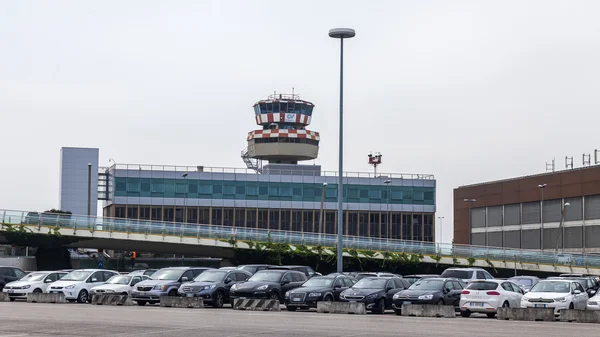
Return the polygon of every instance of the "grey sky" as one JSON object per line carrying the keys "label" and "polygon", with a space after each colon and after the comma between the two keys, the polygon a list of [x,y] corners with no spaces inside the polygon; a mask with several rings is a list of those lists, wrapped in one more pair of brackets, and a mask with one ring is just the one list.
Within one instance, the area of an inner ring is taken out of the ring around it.
{"label": "grey sky", "polygon": [[452,189],[463,184],[543,172],[545,162],[555,156],[561,169],[565,155],[574,155],[576,166],[581,166],[581,154],[598,148],[600,73],[600,1],[158,1],[16,1],[0,1],[0,145],[3,161],[0,179],[0,209],[41,210],[57,206],[59,149],[63,146],[100,147],[102,165],[113,157],[118,162],[243,167],[239,154],[246,145],[246,133],[255,128],[251,104],[274,91],[289,92],[293,86],[301,97],[317,104],[310,129],[321,132],[320,164],[327,170],[337,170],[338,42],[326,36],[329,28],[349,26],[356,29],[357,37],[346,43],[346,114],[345,167],[353,171],[371,171],[366,155],[374,150],[384,153],[382,171],[436,174],[438,216],[444,216],[444,240],[451,240]]}

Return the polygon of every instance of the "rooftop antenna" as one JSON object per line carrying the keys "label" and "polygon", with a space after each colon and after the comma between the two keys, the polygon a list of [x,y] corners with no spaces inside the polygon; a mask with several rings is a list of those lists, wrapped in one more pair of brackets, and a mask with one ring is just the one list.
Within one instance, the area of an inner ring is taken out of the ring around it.
{"label": "rooftop antenna", "polygon": [[565,159],[565,169],[573,169],[573,157],[566,156]]}
{"label": "rooftop antenna", "polygon": [[368,156],[369,160],[369,165],[372,165],[374,168],[374,172],[376,178],[377,176],[377,166],[381,164],[382,162],[382,157],[381,153],[377,152],[374,154],[370,153]]}
{"label": "rooftop antenna", "polygon": [[585,152],[582,156],[582,165],[585,166],[591,166],[591,154],[585,154]]}
{"label": "rooftop antenna", "polygon": [[546,162],[546,172],[554,172],[555,170],[555,158],[553,158],[551,162]]}
{"label": "rooftop antenna", "polygon": [[598,155],[599,151],[600,150],[596,149],[594,151],[594,164],[596,165],[600,164],[600,160]]}

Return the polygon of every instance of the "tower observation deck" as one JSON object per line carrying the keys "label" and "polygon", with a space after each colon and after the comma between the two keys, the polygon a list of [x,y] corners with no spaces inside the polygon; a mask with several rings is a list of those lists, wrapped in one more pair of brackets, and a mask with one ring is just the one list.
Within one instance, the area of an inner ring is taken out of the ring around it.
{"label": "tower observation deck", "polygon": [[300,161],[315,159],[318,155],[319,145],[319,133],[305,128],[310,124],[314,107],[313,103],[299,99],[299,95],[291,94],[272,94],[265,100],[261,100],[254,104],[255,121],[262,128],[249,132],[247,137],[248,147],[243,156],[245,160],[249,158],[259,161],[266,160],[271,164],[296,164]]}

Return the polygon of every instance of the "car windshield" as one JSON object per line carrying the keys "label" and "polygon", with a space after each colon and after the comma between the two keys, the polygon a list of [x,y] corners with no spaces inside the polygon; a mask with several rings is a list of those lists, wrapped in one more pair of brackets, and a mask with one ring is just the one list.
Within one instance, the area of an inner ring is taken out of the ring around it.
{"label": "car windshield", "polygon": [[466,288],[466,289],[473,290],[495,290],[498,286],[498,284],[494,282],[471,282]]}
{"label": "car windshield", "polygon": [[238,269],[246,271],[251,273],[255,273],[258,267],[254,266],[241,266],[243,267],[239,267]]}
{"label": "car windshield", "polygon": [[531,290],[532,293],[539,292],[544,292],[565,293],[570,293],[570,282],[560,281],[541,281],[536,284]]}
{"label": "car windshield", "polygon": [[200,282],[221,282],[227,273],[227,271],[210,270],[204,272],[196,277],[193,281]]}
{"label": "car windshield", "polygon": [[282,273],[279,272],[261,271],[252,276],[248,281],[251,282],[279,282],[279,281],[281,277]]}
{"label": "car windshield", "polygon": [[533,284],[533,280],[532,279],[516,278],[512,278],[509,280],[521,286],[530,286]]}
{"label": "car windshield", "polygon": [[92,272],[90,271],[72,271],[59,280],[64,281],[82,281],[86,279]]}
{"label": "car windshield", "polygon": [[302,285],[304,287],[331,287],[333,283],[334,279],[333,278],[317,277],[313,277]]}
{"label": "car windshield", "polygon": [[441,275],[442,278],[450,278],[467,279],[471,279],[470,274],[471,276],[472,271],[460,270],[450,270],[446,269]]}
{"label": "car windshield", "polygon": [[49,274],[45,273],[31,273],[29,274],[28,274],[21,279],[21,281],[28,281],[32,282],[37,281],[41,281],[47,275]]}
{"label": "car windshield", "polygon": [[131,279],[131,276],[113,276],[105,283],[109,284],[113,284],[128,285]]}
{"label": "car windshield", "polygon": [[152,274],[151,279],[156,280],[178,280],[181,276],[185,270],[179,269],[162,269]]}
{"label": "car windshield", "polygon": [[381,278],[364,278],[360,280],[356,283],[356,284],[352,286],[353,288],[364,289],[380,289],[384,288],[388,280],[389,279]]}
{"label": "car windshield", "polygon": [[409,287],[410,290],[441,290],[443,285],[443,281],[441,280],[433,280],[423,279],[416,282]]}

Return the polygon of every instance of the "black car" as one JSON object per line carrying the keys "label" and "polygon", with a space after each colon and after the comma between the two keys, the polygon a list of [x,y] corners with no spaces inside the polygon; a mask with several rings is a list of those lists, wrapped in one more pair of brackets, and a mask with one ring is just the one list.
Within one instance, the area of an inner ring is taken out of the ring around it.
{"label": "black car", "polygon": [[367,277],[401,277],[400,275],[396,275],[391,273],[385,272],[360,272],[355,275],[356,280],[360,280]]}
{"label": "black car", "polygon": [[335,276],[315,276],[307,281],[299,287],[285,293],[285,304],[288,311],[295,311],[299,308],[316,308],[319,301],[335,301],[339,300],[339,294],[343,291],[354,285],[357,281],[352,278],[344,275],[337,275]]}
{"label": "black car", "polygon": [[393,296],[393,309],[397,315],[401,315],[401,310],[402,304],[426,304],[453,305],[457,309],[459,305],[461,293],[464,287],[464,283],[461,280],[453,278],[424,278],[414,283],[406,290],[401,291]]}
{"label": "black car", "polygon": [[278,270],[292,270],[299,271],[303,273],[304,273],[307,278],[310,278],[317,275],[317,274],[311,267],[305,266],[297,266],[291,265],[289,266],[271,266],[267,269]]}
{"label": "black car", "polygon": [[272,265],[264,264],[252,264],[248,265],[241,265],[236,268],[247,272],[248,272],[253,275],[254,274],[259,271],[269,269],[267,268],[272,267]]}
{"label": "black car", "polygon": [[385,277],[365,277],[360,280],[350,288],[340,293],[340,301],[364,303],[367,310],[369,310],[374,313],[384,313],[385,310],[392,308],[392,298],[394,294],[409,287],[411,285],[407,281],[397,277]]}
{"label": "black car", "polygon": [[242,299],[275,299],[283,302],[285,293],[302,285],[308,279],[304,273],[292,270],[263,270],[258,272],[250,277],[247,282],[238,283],[231,287],[230,292],[230,297],[232,301],[237,298]]}
{"label": "black car", "polygon": [[235,284],[246,281],[251,277],[251,274],[242,270],[208,270],[197,276],[192,282],[184,283],[179,287],[178,292],[179,296],[192,297],[201,297],[206,304],[219,308],[223,307],[223,303],[230,303],[230,288]]}
{"label": "black car", "polygon": [[7,283],[13,282],[18,280],[28,274],[24,272],[24,271],[18,268],[9,266],[0,266],[0,291],[3,291],[2,290]]}
{"label": "black car", "polygon": [[441,275],[431,274],[416,274],[412,275],[404,275],[402,278],[408,281],[411,285],[417,281],[421,279],[428,278],[439,278],[440,276]]}

